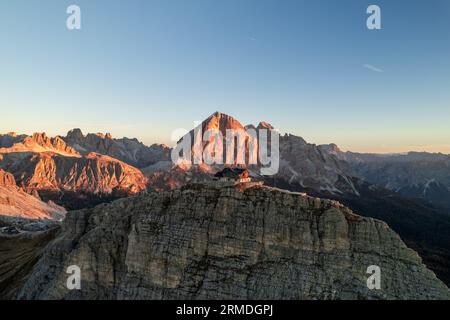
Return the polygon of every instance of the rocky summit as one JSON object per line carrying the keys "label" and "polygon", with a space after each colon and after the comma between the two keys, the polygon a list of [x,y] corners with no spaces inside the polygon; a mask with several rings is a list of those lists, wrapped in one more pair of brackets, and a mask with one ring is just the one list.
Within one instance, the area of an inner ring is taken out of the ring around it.
{"label": "rocky summit", "polygon": [[[359,216],[336,201],[324,200],[268,187],[245,184],[221,187],[213,183],[188,185],[181,189],[126,198],[92,208],[69,212],[57,237],[46,249],[27,281],[16,296],[22,299],[450,299],[450,290],[425,267],[417,253],[407,247],[397,235],[384,222]],[[81,273],[81,290],[67,290],[67,268],[73,265],[79,266]],[[367,285],[367,268],[374,265],[381,268],[381,288],[370,290]]]}

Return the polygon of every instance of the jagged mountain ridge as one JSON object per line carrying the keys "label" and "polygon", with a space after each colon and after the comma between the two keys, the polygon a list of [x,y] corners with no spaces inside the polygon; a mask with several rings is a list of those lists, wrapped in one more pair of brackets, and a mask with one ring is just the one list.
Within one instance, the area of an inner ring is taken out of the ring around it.
{"label": "jagged mountain ridge", "polygon": [[[266,187],[217,187],[198,183],[178,190],[123,199],[91,209],[70,212],[63,224],[62,231],[46,250],[17,297],[21,299],[450,299],[450,290],[424,266],[416,253],[405,246],[398,236],[383,222],[358,216],[337,202],[319,199]],[[81,267],[82,279],[81,290],[68,290],[65,286],[67,278],[66,269],[70,264]],[[382,271],[382,290],[368,290],[366,268],[371,265],[379,265]]]}
{"label": "jagged mountain ridge", "polygon": [[17,156],[16,153],[5,155],[1,164],[5,169],[14,174],[17,181],[21,187],[28,191],[39,190],[66,191],[108,194],[114,191],[121,191],[132,194],[141,192],[146,189],[147,180],[139,170],[120,161],[111,157],[91,153],[82,157],[66,157],[58,154],[50,153],[42,153]]}
{"label": "jagged mountain ridge", "polygon": [[130,139],[126,138],[118,139],[114,139],[109,133],[103,134],[99,133],[95,134],[88,134],[85,136],[80,129],[73,129],[67,133],[66,137],[63,138],[65,142],[80,153],[83,154],[87,154],[91,152],[110,156],[138,168],[144,168],[157,162],[170,159],[170,148],[162,144],[154,144],[148,147],[136,139]]}
{"label": "jagged mountain ridge", "polygon": [[28,136],[24,135],[18,135],[18,134],[14,132],[10,132],[6,134],[0,134],[0,148],[7,148],[12,147],[14,143],[18,142],[26,138]]}
{"label": "jagged mountain ridge", "polygon": [[346,162],[353,175],[357,176],[373,184],[378,185],[401,194],[408,197],[423,199],[439,206],[450,208],[450,155],[426,153],[424,152],[410,152],[406,154],[389,154],[385,155],[375,154],[365,154],[350,152],[343,152],[338,149],[333,152],[338,158]]}
{"label": "jagged mountain ridge", "polygon": [[48,136],[44,133],[35,133],[31,136],[20,136],[23,137],[19,140],[12,140],[15,141],[10,147],[0,148],[0,154],[11,153],[28,152],[37,153],[52,152],[67,156],[80,157],[80,154],[75,150],[66,144],[62,138],[58,136],[53,138]]}
{"label": "jagged mountain ridge", "polygon": [[49,220],[33,220],[15,217],[7,217],[0,215],[0,300],[6,300],[13,299],[28,277],[33,267],[41,255],[42,251],[49,242],[53,240],[60,229],[60,223]]}

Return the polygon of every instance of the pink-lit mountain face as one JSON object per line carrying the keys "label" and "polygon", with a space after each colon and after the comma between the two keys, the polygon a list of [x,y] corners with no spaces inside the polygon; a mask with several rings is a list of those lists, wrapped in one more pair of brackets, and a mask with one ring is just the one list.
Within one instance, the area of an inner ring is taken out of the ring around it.
{"label": "pink-lit mountain face", "polygon": [[[266,122],[260,122],[258,126],[250,125],[243,126],[237,119],[217,111],[209,117],[179,141],[179,146],[184,138],[188,137],[192,146],[191,155],[186,161],[174,165],[170,160],[160,161],[142,170],[149,178],[156,189],[170,189],[181,185],[187,182],[200,181],[220,170],[227,166],[239,166],[248,168],[254,179],[266,179],[260,172],[261,164],[258,157],[261,146],[261,130],[267,131],[267,149],[271,150],[271,135],[274,129],[272,125]],[[347,176],[340,163],[333,155],[323,151],[316,145],[307,143],[300,137],[285,134],[279,138],[279,166],[278,173],[271,178],[282,179],[291,183],[296,183],[306,188],[333,193],[353,193],[357,196],[358,192],[351,179]],[[195,158],[195,148],[200,148],[199,155],[210,150],[214,150],[214,156],[223,160],[223,165],[205,163],[204,157],[196,163]],[[231,131],[240,133],[240,139],[236,139],[233,152],[235,162],[231,163],[225,160],[229,159],[227,152],[227,134]],[[239,150],[246,150],[240,154],[244,159],[244,164],[237,162]],[[248,130],[253,130],[256,134],[256,142],[252,143],[252,138]],[[220,132],[220,139],[215,135],[205,135],[207,131]],[[251,156],[258,160],[255,165],[248,162]],[[199,145],[195,146],[195,141],[200,141]]]}

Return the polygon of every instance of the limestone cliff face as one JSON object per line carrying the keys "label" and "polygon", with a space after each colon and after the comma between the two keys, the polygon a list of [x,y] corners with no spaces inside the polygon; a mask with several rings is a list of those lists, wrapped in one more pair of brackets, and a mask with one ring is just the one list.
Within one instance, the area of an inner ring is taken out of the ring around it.
{"label": "limestone cliff face", "polygon": [[[218,187],[203,185],[189,185],[183,189],[123,199],[91,209],[70,212],[63,224],[62,231],[48,247],[17,297],[24,299],[368,299],[450,299],[450,291],[422,263],[418,255],[404,244],[398,236],[383,222],[358,216],[338,203],[264,187]],[[81,290],[68,291],[66,267],[77,264],[81,269]],[[381,290],[368,290],[366,268],[371,265],[378,265],[381,269]]]}
{"label": "limestone cliff face", "polygon": [[146,189],[147,180],[139,170],[120,161],[110,157],[91,153],[83,157],[68,157],[50,153],[42,153],[40,154],[33,154],[23,158],[17,158],[12,155],[10,155],[3,160],[3,166],[8,170],[14,173],[16,177],[17,183],[27,191],[39,190],[66,191],[109,194],[115,191],[122,191],[129,194],[137,193]]}

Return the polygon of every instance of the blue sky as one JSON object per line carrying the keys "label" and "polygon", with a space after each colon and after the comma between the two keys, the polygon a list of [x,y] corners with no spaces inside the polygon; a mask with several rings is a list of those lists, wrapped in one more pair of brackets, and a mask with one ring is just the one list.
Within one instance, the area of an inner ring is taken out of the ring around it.
{"label": "blue sky", "polygon": [[[335,143],[347,150],[384,152],[418,150],[450,152],[450,0],[394,1],[366,0],[277,0],[162,0],[158,1],[54,0],[3,0],[0,4],[0,102],[2,113],[0,132],[14,131],[28,133],[44,131],[52,135],[65,134],[70,128],[78,127],[87,132],[110,132],[117,137],[136,137],[148,144],[155,142],[170,143],[171,132],[177,128],[191,129],[194,121],[202,120],[217,110],[230,114],[245,124],[268,121],[281,131],[296,134],[313,143]],[[66,27],[66,8],[72,4],[80,5],[82,15],[82,30],[70,32]],[[380,5],[382,12],[382,30],[371,31],[366,28],[366,8],[371,4]]]}

